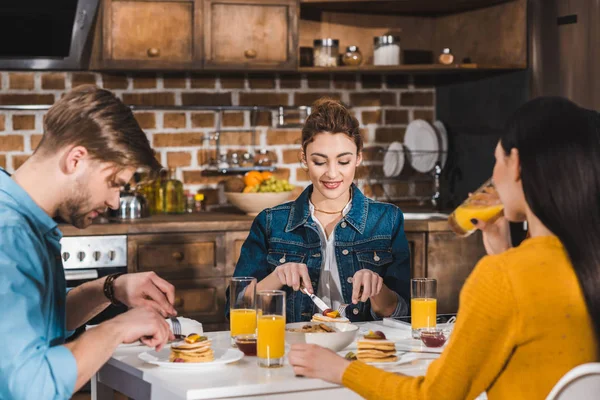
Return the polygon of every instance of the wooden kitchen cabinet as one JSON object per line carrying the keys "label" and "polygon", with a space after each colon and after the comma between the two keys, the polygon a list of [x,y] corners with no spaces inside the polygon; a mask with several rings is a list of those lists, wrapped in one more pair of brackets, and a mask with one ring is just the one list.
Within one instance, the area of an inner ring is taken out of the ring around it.
{"label": "wooden kitchen cabinet", "polygon": [[201,0],[162,0],[158,1],[136,0],[105,0],[102,6],[102,66],[106,68],[157,69],[190,69],[196,63],[201,64],[202,54],[202,33]]}
{"label": "wooden kitchen cabinet", "polygon": [[297,56],[298,40],[297,36],[298,14],[297,0],[204,0],[204,47],[205,51],[204,64],[205,68],[260,69],[295,69],[297,65]]}

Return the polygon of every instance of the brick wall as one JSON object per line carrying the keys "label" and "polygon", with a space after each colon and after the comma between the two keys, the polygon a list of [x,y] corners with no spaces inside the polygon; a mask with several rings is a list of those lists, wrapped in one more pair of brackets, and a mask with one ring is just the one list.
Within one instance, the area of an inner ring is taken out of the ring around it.
{"label": "brick wall", "polygon": [[[433,120],[435,116],[435,90],[431,85],[415,84],[409,76],[361,75],[237,74],[208,75],[184,74],[119,74],[44,72],[0,72],[0,105],[29,104],[50,105],[66,91],[80,84],[91,83],[112,90],[128,105],[245,105],[250,106],[309,105],[322,95],[340,99],[350,106],[360,122],[367,149],[366,163],[358,172],[358,183],[368,195],[382,198],[406,199],[431,195],[431,184],[406,168],[400,179],[391,183],[380,180],[382,155],[374,151],[395,140],[402,141],[406,125],[415,118]],[[177,175],[191,191],[204,190],[212,202],[217,201],[217,187],[222,177],[203,176],[202,171],[209,159],[214,156],[214,142],[206,139],[214,133],[216,120],[213,112],[171,111],[136,111],[136,117],[165,165],[177,169]],[[12,172],[23,163],[38,145],[42,131],[43,111],[0,111],[0,165]],[[276,129],[276,114],[261,111],[255,118],[257,122],[256,136],[259,148],[267,148],[277,155],[278,176],[287,178],[293,183],[303,187],[308,184],[306,175],[298,163],[300,129]],[[250,132],[227,133],[221,135],[222,149],[227,151],[252,150]],[[248,129],[253,118],[250,111],[224,113],[222,123],[226,129]]]}

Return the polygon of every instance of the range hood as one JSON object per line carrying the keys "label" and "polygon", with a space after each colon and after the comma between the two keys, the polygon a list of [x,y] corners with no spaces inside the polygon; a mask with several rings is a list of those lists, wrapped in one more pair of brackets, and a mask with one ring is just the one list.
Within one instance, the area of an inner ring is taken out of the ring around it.
{"label": "range hood", "polygon": [[0,35],[3,39],[0,49],[0,70],[70,70],[85,69],[87,61],[85,55],[89,50],[91,42],[90,36],[98,6],[99,0],[0,0]]}

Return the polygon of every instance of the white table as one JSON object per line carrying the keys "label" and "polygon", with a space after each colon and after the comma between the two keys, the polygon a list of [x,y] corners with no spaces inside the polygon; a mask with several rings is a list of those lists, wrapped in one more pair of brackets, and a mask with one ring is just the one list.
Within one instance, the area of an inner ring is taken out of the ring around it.
{"label": "white table", "polygon": [[[184,399],[188,400],[197,399],[284,399],[289,400],[310,398],[331,400],[344,399],[360,399],[358,395],[348,389],[316,379],[300,378],[295,376],[292,367],[286,363],[282,368],[268,369],[258,367],[256,357],[245,357],[238,362],[208,371],[187,371],[167,369],[146,363],[138,358],[138,354],[149,349],[144,346],[119,348],[92,379],[92,400],[112,399],[112,388],[134,399]],[[414,376],[423,375],[433,359],[437,358],[438,354],[419,354],[421,358],[407,364],[395,366],[392,371]],[[213,347],[225,347],[230,345],[229,331],[205,334],[213,341]],[[407,339],[406,344],[415,344],[411,339]]]}

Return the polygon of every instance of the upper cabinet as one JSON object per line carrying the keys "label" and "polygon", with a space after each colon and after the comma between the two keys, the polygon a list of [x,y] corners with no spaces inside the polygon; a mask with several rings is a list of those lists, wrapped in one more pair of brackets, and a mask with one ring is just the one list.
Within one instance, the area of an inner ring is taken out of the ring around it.
{"label": "upper cabinet", "polygon": [[204,32],[205,68],[266,69],[272,68],[281,69],[295,69],[297,64],[297,2],[293,0],[248,0],[241,2],[237,0],[204,0]]}
{"label": "upper cabinet", "polygon": [[175,1],[169,0],[155,1],[133,0],[110,0],[104,2],[102,12],[102,67],[109,68],[161,69],[189,69],[202,62],[201,40],[202,36],[202,29],[194,15],[201,12],[200,1]]}
{"label": "upper cabinet", "polygon": [[[471,70],[505,70],[527,68],[527,0],[239,0],[102,0],[93,45],[91,69],[126,70],[244,70],[296,70],[300,72],[327,72],[438,73]],[[358,46],[364,59],[360,66],[314,67],[297,65],[301,47],[313,47],[314,39],[337,38],[341,54],[350,46]],[[374,37],[389,33],[400,36],[402,64],[389,66],[374,65]],[[437,61],[443,48],[450,48],[455,60],[448,66]]]}

